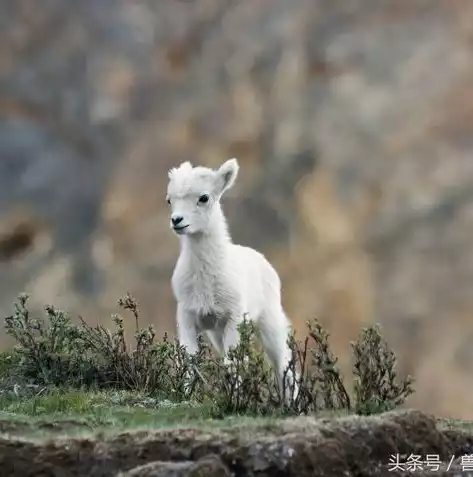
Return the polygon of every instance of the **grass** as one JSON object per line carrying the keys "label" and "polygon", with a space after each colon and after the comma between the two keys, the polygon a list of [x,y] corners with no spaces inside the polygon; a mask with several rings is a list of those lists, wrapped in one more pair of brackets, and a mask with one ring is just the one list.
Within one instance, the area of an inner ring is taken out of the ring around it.
{"label": "grass", "polygon": [[[228,416],[222,419],[214,419],[210,408],[200,404],[188,402],[174,403],[167,401],[156,401],[139,393],[108,391],[81,391],[75,390],[63,391],[57,390],[44,395],[20,400],[12,396],[0,398],[0,434],[17,435],[32,438],[44,438],[57,435],[80,436],[115,433],[123,431],[155,429],[171,429],[195,427],[213,429],[224,428],[228,430],[234,428],[241,430],[264,429],[280,422],[280,417]],[[330,417],[344,415],[343,411],[320,412],[320,417]]]}
{"label": "grass", "polygon": [[108,391],[87,391],[73,390],[65,391],[57,390],[42,396],[21,399],[11,396],[0,398],[0,427],[9,433],[33,435],[45,435],[63,433],[78,435],[109,431],[118,431],[142,428],[154,428],[196,425],[204,421],[211,422],[209,410],[200,405],[185,403],[174,404],[168,401],[156,402],[138,393]]}
{"label": "grass", "polygon": [[293,356],[287,370],[298,373],[300,393],[288,402],[279,392],[274,375],[258,345],[257,330],[249,319],[240,326],[240,343],[228,353],[229,365],[215,355],[202,338],[197,355],[189,356],[177,340],[165,336],[159,341],[152,327],[141,329],[138,305],[128,294],[119,301],[119,306],[133,316],[136,326],[134,342],[128,343],[125,339],[122,316],[114,315],[114,328],[92,327],[83,321],[74,325],[66,313],[51,306],[45,306],[45,317],[30,316],[27,295],[20,296],[12,315],[5,318],[5,331],[16,340],[16,346],[0,356],[0,432],[30,434],[109,432],[128,429],[185,426],[242,426],[267,425],[285,416],[305,414],[322,415],[358,414],[365,415],[391,410],[402,404],[413,391],[411,377],[397,376],[395,355],[383,338],[379,326],[363,327],[357,340],[351,344],[354,380],[353,389],[347,387],[329,345],[329,335],[316,319],[307,323],[308,334],[301,343],[292,335],[289,341]]}
{"label": "grass", "polygon": [[473,434],[473,421],[459,419],[445,418],[438,418],[437,421],[439,428],[443,430],[447,430],[464,431]]}

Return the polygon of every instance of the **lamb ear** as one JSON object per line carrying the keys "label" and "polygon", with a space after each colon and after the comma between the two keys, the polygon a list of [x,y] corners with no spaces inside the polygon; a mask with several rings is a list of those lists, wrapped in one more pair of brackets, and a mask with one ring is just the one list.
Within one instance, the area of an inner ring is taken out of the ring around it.
{"label": "lamb ear", "polygon": [[234,183],[238,174],[239,168],[238,162],[236,158],[232,158],[223,163],[217,171],[216,178],[217,176],[217,187],[220,194],[221,194],[233,186]]}

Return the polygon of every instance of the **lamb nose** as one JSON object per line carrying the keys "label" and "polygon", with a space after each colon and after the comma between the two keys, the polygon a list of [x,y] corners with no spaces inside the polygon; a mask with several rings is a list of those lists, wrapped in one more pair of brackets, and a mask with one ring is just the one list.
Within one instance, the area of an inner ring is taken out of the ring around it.
{"label": "lamb nose", "polygon": [[183,218],[182,216],[176,216],[178,217],[174,217],[170,220],[172,220],[172,224],[175,226],[182,222]]}

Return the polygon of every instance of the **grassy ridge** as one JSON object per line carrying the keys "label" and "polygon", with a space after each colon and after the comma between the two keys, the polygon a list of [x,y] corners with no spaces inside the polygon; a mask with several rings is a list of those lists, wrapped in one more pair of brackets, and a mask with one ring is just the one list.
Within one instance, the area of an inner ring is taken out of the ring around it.
{"label": "grassy ridge", "polygon": [[66,313],[51,306],[45,307],[45,317],[31,317],[27,295],[22,295],[14,306],[14,313],[5,319],[5,331],[16,340],[16,347],[0,356],[0,410],[2,419],[9,421],[16,415],[20,419],[81,419],[87,428],[171,425],[205,420],[230,419],[234,416],[259,416],[271,419],[287,415],[338,413],[372,414],[392,409],[403,403],[406,397],[413,392],[411,377],[400,378],[396,372],[396,357],[383,338],[377,325],[362,329],[358,339],[352,345],[354,385],[348,389],[337,366],[337,359],[330,350],[328,334],[316,320],[309,322],[307,337],[300,343],[292,335],[289,341],[293,356],[289,368],[300,373],[300,394],[289,402],[278,391],[275,378],[258,344],[257,331],[250,320],[240,326],[241,342],[229,352],[229,366],[213,353],[209,346],[201,338],[198,354],[190,357],[180,343],[165,336],[159,341],[152,327],[141,329],[137,303],[129,294],[119,301],[119,306],[132,314],[137,325],[133,343],[127,343],[124,336],[123,317],[114,315],[115,328],[92,327],[83,321],[74,325]]}

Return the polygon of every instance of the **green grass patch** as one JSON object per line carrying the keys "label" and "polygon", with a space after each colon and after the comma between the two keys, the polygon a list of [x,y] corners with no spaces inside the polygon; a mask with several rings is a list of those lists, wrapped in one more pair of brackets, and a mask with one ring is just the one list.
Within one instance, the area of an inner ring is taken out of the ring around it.
{"label": "green grass patch", "polygon": [[211,429],[220,428],[248,428],[270,426],[280,421],[280,417],[228,416],[222,419],[213,419],[211,408],[199,403],[185,402],[177,403],[156,400],[148,396],[138,393],[115,391],[82,391],[74,390],[66,391],[56,390],[46,395],[21,399],[11,395],[0,397],[0,433],[25,437],[46,437],[54,435],[81,436],[102,433],[112,433],[142,429],[146,430],[168,428],[202,427]]}

